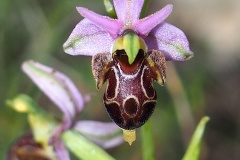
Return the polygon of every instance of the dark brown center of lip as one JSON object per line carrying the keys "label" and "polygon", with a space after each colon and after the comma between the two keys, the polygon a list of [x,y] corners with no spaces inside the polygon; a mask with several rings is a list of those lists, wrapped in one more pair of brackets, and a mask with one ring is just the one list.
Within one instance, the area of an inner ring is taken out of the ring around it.
{"label": "dark brown center of lip", "polygon": [[117,50],[115,54],[113,55],[113,59],[114,59],[117,64],[118,62],[123,72],[128,74],[133,73],[138,69],[144,59],[144,51],[141,49],[140,49],[137,56],[132,64],[129,64],[128,57],[125,51],[123,50]]}

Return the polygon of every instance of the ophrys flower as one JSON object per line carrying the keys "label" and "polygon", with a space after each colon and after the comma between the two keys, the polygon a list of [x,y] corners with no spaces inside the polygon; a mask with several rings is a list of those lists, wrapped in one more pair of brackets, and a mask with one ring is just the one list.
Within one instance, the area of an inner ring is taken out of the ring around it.
{"label": "ophrys flower", "polygon": [[126,130],[133,130],[143,125],[151,115],[155,107],[157,96],[152,84],[154,80],[163,85],[166,78],[166,61],[183,61],[191,58],[193,54],[189,47],[189,43],[184,33],[176,27],[163,21],[168,17],[172,10],[173,5],[168,5],[159,11],[147,17],[140,19],[140,15],[144,0],[113,0],[114,5],[117,16],[117,20],[109,17],[99,15],[83,7],[77,7],[78,12],[85,18],[79,22],[64,45],[65,52],[72,55],[82,55],[93,56],[92,63],[92,68],[94,76],[97,82],[97,88],[101,87],[106,80],[108,83],[104,97],[104,103],[109,115],[117,125]]}

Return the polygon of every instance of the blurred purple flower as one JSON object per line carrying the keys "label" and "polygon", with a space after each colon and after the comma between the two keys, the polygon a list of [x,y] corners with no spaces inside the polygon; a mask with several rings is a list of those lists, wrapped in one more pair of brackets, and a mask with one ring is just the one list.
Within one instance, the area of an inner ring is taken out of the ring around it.
{"label": "blurred purple flower", "polygon": [[[50,145],[53,145],[55,151],[59,160],[69,160],[69,154],[65,147],[63,142],[60,137],[63,132],[69,129],[73,129],[79,132],[87,138],[95,142],[102,147],[108,148],[118,145],[123,142],[121,135],[116,134],[122,130],[113,123],[108,123],[93,121],[85,121],[83,120],[76,122],[74,120],[82,111],[86,103],[89,99],[89,97],[83,97],[74,84],[67,76],[49,67],[43,65],[39,63],[32,61],[28,61],[23,64],[22,69],[45,94],[51,99],[62,112],[63,116],[62,122],[55,128],[49,140]],[[91,137],[88,136],[91,135]]]}
{"label": "blurred purple flower", "polygon": [[111,49],[114,41],[117,37],[121,36],[128,30],[132,31],[142,38],[145,42],[149,50],[160,50],[165,56],[166,60],[173,61],[183,61],[188,59],[192,57],[193,55],[192,51],[189,48],[189,43],[185,35],[181,30],[174,26],[168,23],[164,22],[171,12],[173,6],[169,4],[159,11],[149,16],[142,19],[139,19],[143,4],[145,0],[113,0],[114,5],[115,9],[118,19],[113,19],[109,17],[99,15],[85,8],[81,7],[77,7],[77,11],[85,18],[77,24],[75,28],[68,39],[63,45],[65,52],[71,55],[83,55],[92,56],[98,53],[111,53]]}

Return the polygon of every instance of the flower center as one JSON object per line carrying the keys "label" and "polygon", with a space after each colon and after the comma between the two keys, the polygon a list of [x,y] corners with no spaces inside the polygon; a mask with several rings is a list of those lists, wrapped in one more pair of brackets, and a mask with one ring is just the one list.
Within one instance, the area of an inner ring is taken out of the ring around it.
{"label": "flower center", "polygon": [[137,56],[140,49],[144,51],[145,54],[147,51],[147,46],[142,38],[140,37],[131,30],[126,30],[122,36],[117,37],[114,42],[112,47],[111,52],[113,56],[116,54],[116,51],[123,50],[126,52],[128,59],[129,64],[131,65],[135,60]]}

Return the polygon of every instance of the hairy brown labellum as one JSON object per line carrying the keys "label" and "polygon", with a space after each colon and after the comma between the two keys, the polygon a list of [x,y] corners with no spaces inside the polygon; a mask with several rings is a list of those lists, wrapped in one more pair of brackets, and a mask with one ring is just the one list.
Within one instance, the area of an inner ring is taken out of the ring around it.
{"label": "hairy brown labellum", "polygon": [[157,95],[155,90],[153,86],[153,81],[156,80],[160,85],[164,84],[166,76],[165,69],[166,71],[166,63],[164,55],[160,51],[154,50],[144,53],[144,51],[140,49],[133,63],[129,64],[127,55],[124,50],[117,50],[112,56],[108,53],[101,53],[94,56],[92,60],[92,66],[93,74],[96,80],[98,89],[107,81],[107,85],[106,90],[104,96],[104,103],[107,111],[109,115],[116,124],[120,127],[127,130],[132,130],[140,127],[146,122],[153,112],[156,104]]}

